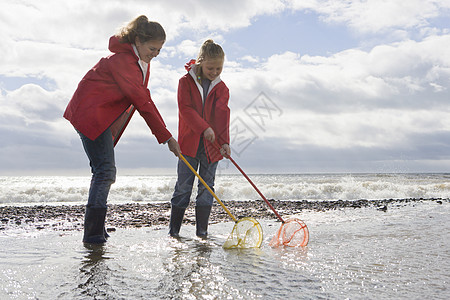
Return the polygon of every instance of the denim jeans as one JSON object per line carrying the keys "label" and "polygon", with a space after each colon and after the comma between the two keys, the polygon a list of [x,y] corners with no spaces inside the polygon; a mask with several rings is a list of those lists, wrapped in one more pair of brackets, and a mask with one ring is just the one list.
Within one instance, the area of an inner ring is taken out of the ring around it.
{"label": "denim jeans", "polygon": [[[178,177],[173,195],[171,201],[172,205],[182,208],[187,208],[189,204],[192,192],[195,175],[181,159],[178,162],[177,171]],[[209,163],[203,145],[203,139],[201,139],[197,153],[195,157],[184,156],[185,158],[198,173],[211,189],[214,191],[214,184],[216,169],[219,162]],[[213,202],[213,197],[200,181],[198,183],[198,191],[196,199],[196,206],[212,206]]]}
{"label": "denim jeans", "polygon": [[115,182],[116,176],[116,172],[114,152],[114,148],[111,131],[108,129],[97,138],[93,141],[88,138],[78,131],[85,151],[89,159],[92,175],[87,206],[87,207],[98,208],[107,208],[107,199],[111,185]]}

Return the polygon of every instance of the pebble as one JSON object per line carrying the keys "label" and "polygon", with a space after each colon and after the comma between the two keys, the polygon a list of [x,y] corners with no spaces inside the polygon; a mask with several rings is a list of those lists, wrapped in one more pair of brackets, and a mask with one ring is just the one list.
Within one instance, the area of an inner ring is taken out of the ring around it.
{"label": "pebble", "polygon": [[[39,205],[35,206],[0,206],[1,231],[12,227],[31,226],[39,230],[50,228],[54,230],[82,230],[85,210],[85,205],[62,205],[58,206],[50,205]],[[159,226],[168,226],[170,211],[170,203],[130,203],[126,204],[108,204],[106,223],[108,233],[117,228]],[[329,201],[309,201],[305,200],[295,201],[284,201],[269,199],[271,204],[280,215],[291,215],[298,214],[305,210],[323,211],[350,208],[356,209],[366,207],[372,207],[380,211],[386,212],[389,206],[395,203],[399,204],[413,202],[433,201],[439,204],[450,201],[450,199],[435,198],[429,199],[414,199],[356,200],[347,201],[343,200]],[[226,207],[239,219],[243,217],[253,217],[257,219],[276,219],[275,214],[263,200],[237,201],[222,201]],[[232,220],[221,206],[216,203],[213,208],[210,217],[211,224]],[[195,224],[195,208],[193,202],[187,209],[183,223],[188,224]]]}

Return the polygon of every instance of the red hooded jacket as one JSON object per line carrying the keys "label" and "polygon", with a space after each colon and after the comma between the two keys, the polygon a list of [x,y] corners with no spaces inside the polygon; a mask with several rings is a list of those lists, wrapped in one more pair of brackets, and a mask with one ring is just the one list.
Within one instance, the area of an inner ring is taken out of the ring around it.
{"label": "red hooded jacket", "polygon": [[139,60],[130,43],[120,43],[118,36],[112,36],[109,41],[109,49],[113,54],[100,60],[84,77],[79,84],[64,113],[64,117],[69,120],[74,127],[88,138],[94,140],[107,129],[111,128],[115,145],[116,144],[136,109],[144,119],[160,144],[167,141],[172,135],[166,128],[163,120],[151,98],[150,93],[147,87],[148,82],[150,65],[149,65],[144,83],[143,74],[138,62]]}
{"label": "red hooded jacket", "polygon": [[[211,82],[210,89],[203,107],[201,87],[194,78],[196,77],[194,70],[190,68],[190,71],[179,80],[178,93],[179,122],[178,131],[178,140],[182,153],[195,158],[202,133],[210,126],[214,131],[218,145],[229,144],[229,132],[230,110],[228,106],[229,96],[229,91],[225,83],[218,78]],[[210,162],[216,162],[223,158],[219,150],[207,140],[203,139],[205,147],[205,151]]]}

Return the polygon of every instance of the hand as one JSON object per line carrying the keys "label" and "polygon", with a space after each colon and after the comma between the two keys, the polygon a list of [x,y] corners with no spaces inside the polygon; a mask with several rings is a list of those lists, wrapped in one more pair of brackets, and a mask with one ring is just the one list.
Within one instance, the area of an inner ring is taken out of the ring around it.
{"label": "hand", "polygon": [[220,152],[222,156],[229,157],[231,154],[231,149],[228,144],[223,144],[221,148],[220,147]]}
{"label": "hand", "polygon": [[210,127],[206,129],[203,133],[205,139],[212,143],[214,143],[215,139],[215,135],[213,129]]}
{"label": "hand", "polygon": [[177,141],[172,137],[171,137],[168,142],[168,147],[170,151],[174,153],[175,156],[179,157],[179,155],[181,152],[181,151],[180,147]]}

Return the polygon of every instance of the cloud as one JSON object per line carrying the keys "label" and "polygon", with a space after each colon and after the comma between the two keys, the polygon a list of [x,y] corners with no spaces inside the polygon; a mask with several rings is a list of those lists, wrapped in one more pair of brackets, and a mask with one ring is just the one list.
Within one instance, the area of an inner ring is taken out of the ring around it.
{"label": "cloud", "polygon": [[[125,6],[122,1],[6,1],[0,3],[0,27],[9,29],[1,32],[0,59],[0,135],[4,138],[0,148],[0,163],[6,170],[17,168],[74,168],[87,163],[77,135],[69,123],[62,118],[62,114],[80,79],[100,58],[109,54],[107,47],[108,39],[124,23],[142,13],[161,23],[167,32],[168,39],[161,55],[152,62],[150,84],[151,94],[170,131],[176,135],[178,122],[176,96],[177,81],[185,72],[183,66],[186,59],[195,58],[204,39],[210,37],[227,47],[240,48],[230,33],[237,37],[242,29],[253,27],[259,17],[276,22],[281,15],[299,12],[311,14],[316,22],[324,22],[330,26],[342,25],[350,29],[358,43],[326,55],[307,55],[275,45],[276,51],[267,55],[255,48],[252,54],[228,55],[222,77],[230,89],[232,118],[240,118],[253,132],[256,138],[242,155],[249,163],[262,164],[257,160],[266,156],[269,170],[288,168],[295,170],[342,169],[347,164],[363,170],[364,164],[381,169],[387,162],[402,159],[415,161],[414,166],[435,165],[434,159],[450,161],[447,153],[450,128],[448,107],[450,74],[450,34],[448,25],[439,25],[439,20],[449,18],[450,1],[278,1],[274,0],[228,1],[128,1]],[[125,167],[153,167],[149,156],[156,159],[158,169],[172,164],[171,155],[164,146],[157,145],[144,121],[136,114],[124,135],[118,150],[118,163]],[[261,127],[246,113],[262,91],[276,104],[280,113],[265,121],[265,126]],[[294,44],[298,38],[287,28],[279,28]],[[254,29],[259,39],[267,39],[266,33]],[[293,158],[301,154],[302,163],[292,163]],[[13,165],[9,158],[14,156],[20,158]],[[305,23],[306,28],[317,23]],[[361,162],[357,167],[353,158]]]}
{"label": "cloud", "polygon": [[384,0],[352,1],[333,1],[329,0],[321,1],[319,0],[313,1],[294,0],[289,2],[291,8],[299,10],[308,10],[313,11],[321,15],[324,21],[331,23],[343,23],[359,33],[383,33],[394,28],[406,29],[420,27],[427,27],[431,19],[438,17],[444,13],[448,16],[450,12],[450,1],[428,0],[394,1]]}
{"label": "cloud", "polygon": [[[231,99],[232,115],[241,119],[253,131],[256,141],[243,154],[247,160],[258,152],[265,153],[270,162],[280,157],[295,157],[294,151],[282,149],[296,149],[313,162],[321,161],[316,166],[306,163],[297,165],[299,169],[317,170],[319,165],[330,171],[343,167],[338,160],[366,172],[371,167],[391,169],[387,165],[389,161],[401,160],[402,170],[406,170],[406,162],[416,160],[413,165],[418,166],[420,160],[442,159],[448,161],[450,157],[448,139],[450,128],[448,103],[449,91],[445,88],[450,81],[450,62],[448,54],[441,52],[450,46],[450,35],[428,37],[419,42],[409,40],[375,47],[367,51],[352,48],[327,57],[319,56],[315,57],[289,52],[274,55],[259,63],[255,63],[253,68],[237,68],[225,70],[227,83],[233,95]],[[258,112],[266,118],[264,128],[256,125],[254,119],[248,113],[248,107],[255,106],[255,99],[262,90],[280,110],[282,115],[271,114],[260,104]],[[363,162],[357,167],[355,160],[366,160],[366,169]],[[265,143],[276,144],[275,150],[273,146],[264,146]],[[328,168],[323,165],[324,160],[328,162]],[[288,164],[286,168],[290,169],[293,165]]]}
{"label": "cloud", "polygon": [[388,45],[377,46],[369,51],[351,49],[336,53],[328,57],[319,56],[313,57],[290,52],[274,55],[252,68],[239,68],[226,70],[228,83],[232,86],[232,90],[242,91],[242,95],[237,96],[241,99],[253,99],[244,94],[246,90],[254,91],[264,91],[277,98],[285,110],[292,109],[334,113],[392,107],[407,109],[441,108],[447,106],[448,91],[445,87],[450,80],[450,55],[444,51],[450,46],[450,35],[429,37],[419,42],[409,40]]}

